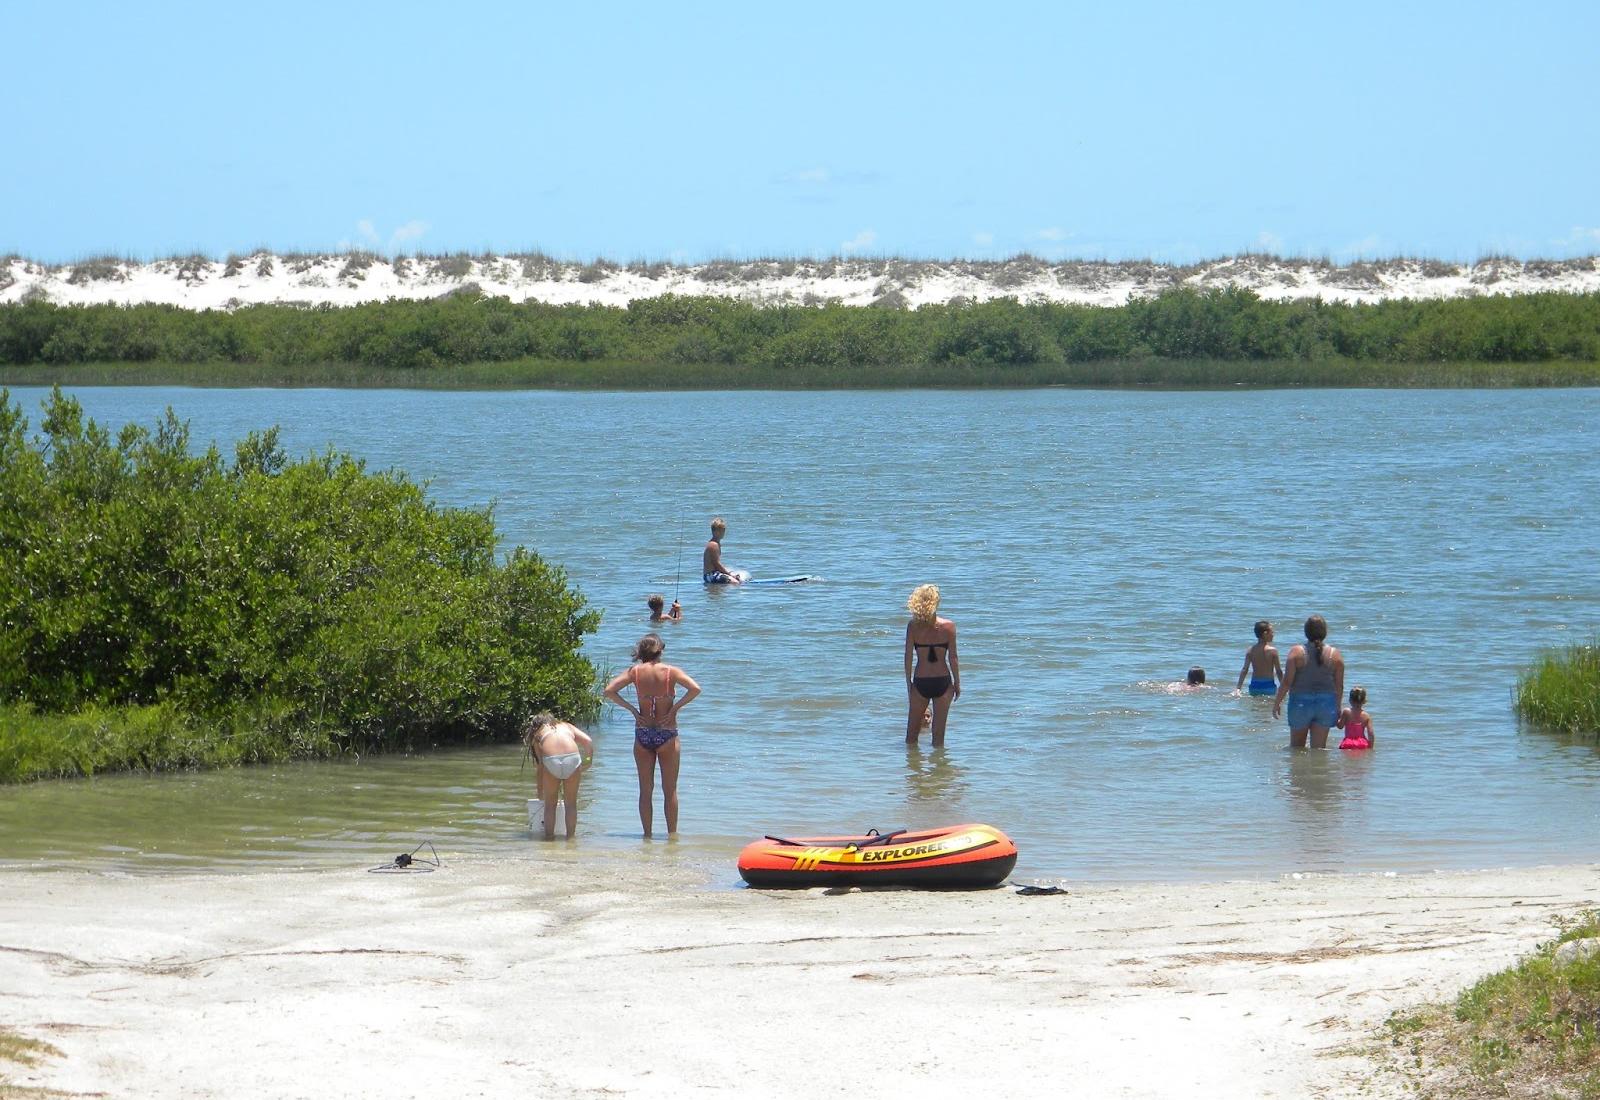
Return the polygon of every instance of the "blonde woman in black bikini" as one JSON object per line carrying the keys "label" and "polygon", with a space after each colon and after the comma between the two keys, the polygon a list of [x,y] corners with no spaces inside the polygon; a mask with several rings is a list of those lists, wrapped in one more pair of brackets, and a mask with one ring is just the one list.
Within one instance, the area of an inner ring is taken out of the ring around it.
{"label": "blonde woman in black bikini", "polygon": [[[633,653],[635,664],[612,679],[602,693],[607,699],[632,713],[635,719],[634,757],[639,779],[639,813],[645,839],[652,836],[654,777],[658,764],[660,769],[665,819],[669,837],[677,833],[678,813],[677,785],[681,752],[676,719],[677,713],[700,693],[700,687],[683,670],[660,662],[665,646],[659,635],[650,632],[639,641]],[[621,689],[632,684],[637,702],[631,703],[621,695]],[[682,696],[676,695],[679,687],[684,689]]]}
{"label": "blonde woman in black bikini", "polygon": [[913,744],[917,741],[930,704],[932,708],[931,736],[934,747],[943,744],[950,705],[960,694],[960,677],[955,623],[937,615],[940,595],[936,586],[924,583],[913,591],[907,605],[912,617],[906,628],[904,657],[909,706],[906,741]]}

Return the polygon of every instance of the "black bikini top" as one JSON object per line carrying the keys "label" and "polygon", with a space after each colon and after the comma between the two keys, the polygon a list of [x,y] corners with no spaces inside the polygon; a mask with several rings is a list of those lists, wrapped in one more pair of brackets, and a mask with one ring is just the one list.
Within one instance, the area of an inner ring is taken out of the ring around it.
{"label": "black bikini top", "polygon": [[924,649],[928,650],[928,660],[933,661],[943,658],[943,653],[935,655],[933,651],[936,650],[947,651],[949,647],[949,643],[913,643],[914,648]]}

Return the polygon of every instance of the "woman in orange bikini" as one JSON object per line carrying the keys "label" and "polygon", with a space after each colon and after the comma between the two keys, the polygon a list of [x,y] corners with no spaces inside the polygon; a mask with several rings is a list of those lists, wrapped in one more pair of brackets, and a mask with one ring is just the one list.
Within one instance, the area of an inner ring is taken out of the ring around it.
{"label": "woman in orange bikini", "polygon": [[956,645],[956,626],[951,620],[938,617],[939,591],[933,584],[923,584],[913,591],[907,605],[912,617],[906,628],[904,662],[909,705],[906,741],[914,744],[917,740],[930,704],[932,708],[931,741],[935,747],[944,744],[946,723],[951,703],[960,696],[959,664]]}
{"label": "woman in orange bikini", "polygon": [[[676,719],[677,713],[700,693],[700,687],[683,670],[660,662],[665,646],[659,635],[651,633],[644,636],[633,650],[634,664],[607,683],[603,696],[633,714],[635,721],[634,757],[639,779],[639,813],[645,839],[652,836],[654,776],[658,764],[660,770],[664,810],[669,838],[677,833],[678,813],[677,785],[681,750]],[[636,703],[631,703],[621,695],[621,688],[633,685]],[[679,687],[686,689],[681,696],[676,695]]]}

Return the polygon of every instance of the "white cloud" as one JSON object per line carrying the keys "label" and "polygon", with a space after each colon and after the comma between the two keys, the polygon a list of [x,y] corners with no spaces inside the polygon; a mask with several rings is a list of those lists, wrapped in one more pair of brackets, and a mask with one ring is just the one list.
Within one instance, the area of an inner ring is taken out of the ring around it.
{"label": "white cloud", "polygon": [[986,231],[979,231],[972,234],[973,242],[981,247],[987,248],[993,246],[995,239],[994,233]]}
{"label": "white cloud", "polygon": [[418,220],[411,220],[396,228],[389,237],[386,250],[383,245],[383,237],[372,219],[360,219],[356,225],[357,235],[356,240],[342,239],[338,245],[339,251],[346,252],[358,249],[377,251],[382,249],[392,254],[398,252],[402,247],[422,237],[429,229],[428,223]]}
{"label": "white cloud", "polygon": [[1037,231],[1035,235],[1039,240],[1057,242],[1067,240],[1072,234],[1059,227],[1049,227]]}
{"label": "white cloud", "polygon": [[1600,245],[1600,228],[1574,226],[1565,238],[1556,239],[1552,243],[1558,246],[1573,248],[1593,248]]}
{"label": "white cloud", "polygon": [[1263,230],[1258,235],[1254,243],[1254,248],[1258,251],[1282,257],[1285,251],[1285,243],[1282,237],[1269,231]]}
{"label": "white cloud", "polygon": [[831,191],[842,188],[874,187],[882,182],[881,174],[872,170],[853,169],[839,170],[820,165],[785,171],[772,177],[774,184],[791,186],[818,191]]}
{"label": "white cloud", "polygon": [[390,237],[389,244],[389,251],[395,252],[402,246],[419,239],[428,231],[429,227],[428,223],[414,219],[403,224],[394,230]]}
{"label": "white cloud", "polygon": [[1335,252],[1336,257],[1344,260],[1376,258],[1384,251],[1384,242],[1380,236],[1373,234],[1348,244]]}
{"label": "white cloud", "polygon": [[863,250],[871,247],[877,240],[877,233],[869,228],[860,232],[851,240],[843,242],[840,246],[840,252],[846,254]]}

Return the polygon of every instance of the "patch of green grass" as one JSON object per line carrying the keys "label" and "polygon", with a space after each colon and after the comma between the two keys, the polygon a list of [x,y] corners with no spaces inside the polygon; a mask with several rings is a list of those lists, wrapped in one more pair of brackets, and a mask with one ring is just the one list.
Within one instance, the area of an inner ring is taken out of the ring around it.
{"label": "patch of green grass", "polygon": [[1424,1030],[1429,1026],[1429,1018],[1421,1012],[1407,1015],[1394,1014],[1387,1022],[1387,1027],[1392,1036],[1399,1037],[1409,1036]]}
{"label": "patch of green grass", "polygon": [[1600,735],[1600,639],[1593,643],[1544,654],[1519,680],[1516,691],[1516,707],[1522,717],[1538,726],[1565,733],[1592,736]]}
{"label": "patch of green grass", "polygon": [[1595,1100],[1600,1093],[1600,955],[1557,964],[1556,950],[1563,942],[1600,937],[1600,914],[1592,912],[1563,929],[1562,935],[1516,966],[1485,978],[1460,994],[1453,1007],[1437,1006],[1390,1018],[1386,1029],[1400,1070],[1424,1097],[1497,1096],[1516,1098]]}

